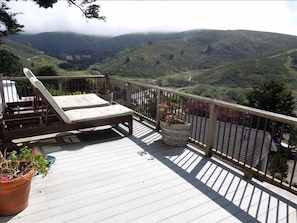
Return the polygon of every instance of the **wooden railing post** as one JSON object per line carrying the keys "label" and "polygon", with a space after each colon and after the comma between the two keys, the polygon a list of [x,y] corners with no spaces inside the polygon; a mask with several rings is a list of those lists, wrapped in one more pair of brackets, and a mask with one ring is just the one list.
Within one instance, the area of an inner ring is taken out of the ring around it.
{"label": "wooden railing post", "polygon": [[62,95],[63,93],[63,83],[61,82],[63,82],[60,78],[58,81],[58,89],[59,95]]}
{"label": "wooden railing post", "polygon": [[212,149],[214,145],[216,127],[217,113],[217,105],[216,105],[213,103],[211,103],[210,106],[210,112],[209,123],[207,132],[206,147],[205,154],[207,157],[211,157],[212,155]]}
{"label": "wooden railing post", "polygon": [[160,130],[160,117],[159,106],[162,102],[163,98],[161,98],[163,94],[163,91],[159,90],[157,90],[157,99],[156,114],[156,129]]}
{"label": "wooden railing post", "polygon": [[4,112],[5,108],[5,105],[6,101],[5,103],[4,91],[3,86],[4,88],[3,83],[3,75],[1,72],[0,77],[0,89],[1,105],[1,111],[0,113]]}
{"label": "wooden railing post", "polygon": [[126,106],[130,108],[132,107],[131,104],[131,95],[132,91],[131,84],[127,83],[125,83],[126,89]]}

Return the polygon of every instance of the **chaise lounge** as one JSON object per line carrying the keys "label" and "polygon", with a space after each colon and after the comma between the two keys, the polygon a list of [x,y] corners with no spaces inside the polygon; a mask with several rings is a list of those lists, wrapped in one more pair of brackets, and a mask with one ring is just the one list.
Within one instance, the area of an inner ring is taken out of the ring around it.
{"label": "chaise lounge", "polygon": [[[64,110],[68,110],[80,108],[98,107],[110,105],[110,103],[93,93],[87,93],[89,94],[70,95],[52,96],[54,100],[58,105],[60,107]],[[25,75],[31,83],[33,85],[32,81],[36,79],[38,79],[37,78],[30,69],[24,67],[23,71]]]}
{"label": "chaise lounge", "polygon": [[[37,99],[40,103],[33,103],[37,106],[23,113],[4,114],[0,126],[2,128],[1,135],[2,144],[9,143],[14,139],[46,134],[62,132],[106,125],[114,125],[123,124],[128,127],[128,133],[132,135],[132,127],[133,113],[131,109],[119,104],[107,104],[103,101],[99,100],[104,104],[97,104],[93,102],[98,99],[96,95],[88,94],[82,96],[55,96],[61,99],[60,104],[58,99],[52,96],[42,83],[41,81],[34,76],[29,78]],[[82,107],[83,103],[80,103],[80,106],[72,106],[78,104],[75,100],[83,100],[88,95],[92,103],[84,102],[85,107]],[[72,98],[72,103],[64,103],[64,109],[62,101],[68,98]],[[24,68],[24,73],[28,73],[29,69]]]}

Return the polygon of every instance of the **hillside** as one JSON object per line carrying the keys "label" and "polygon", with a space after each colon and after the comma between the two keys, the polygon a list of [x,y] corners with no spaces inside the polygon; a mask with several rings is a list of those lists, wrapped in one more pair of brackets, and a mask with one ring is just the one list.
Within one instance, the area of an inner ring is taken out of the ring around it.
{"label": "hillside", "polygon": [[[192,30],[187,32],[175,33],[140,33],[111,37],[88,36],[68,33],[46,33],[35,35],[17,35],[10,38],[43,51],[47,54],[64,59],[64,61],[58,60],[52,63],[58,66],[73,69],[78,68],[83,71],[87,70],[92,73],[93,71],[106,72],[133,78],[150,78],[163,79],[158,83],[180,86],[199,84],[211,86],[250,88],[257,85],[266,78],[274,78],[286,82],[292,89],[297,87],[297,37],[293,36],[273,33],[242,30],[229,31],[207,30]],[[36,56],[41,53],[36,51]],[[74,67],[68,64],[76,64]]]}
{"label": "hillside", "polygon": [[[14,35],[7,37],[9,39],[43,51],[50,55],[64,60],[68,59],[68,63],[74,63],[78,65],[87,63],[89,65],[98,62],[123,50],[129,48],[151,41],[155,41],[165,39],[171,39],[180,33],[163,33],[165,34],[155,33],[151,34],[139,33],[128,34],[115,37],[97,36],[93,36],[71,33],[49,32],[47,33],[42,33],[34,35],[27,34],[25,35]],[[80,60],[76,58],[81,58]]]}
{"label": "hillside", "polygon": [[132,48],[122,51],[114,56],[108,58],[102,62],[91,66],[91,68],[102,71],[106,71],[126,76],[147,77],[153,77],[168,76],[180,73],[190,73],[190,79],[195,83],[207,84],[232,87],[236,86],[245,87],[251,87],[256,85],[266,78],[276,78],[289,83],[293,86],[297,86],[296,58],[297,44],[297,38],[293,36],[271,33],[247,31],[227,31],[206,30],[202,31],[194,31],[183,33],[182,37],[170,40],[164,40],[151,42]]}
{"label": "hillside", "polygon": [[[23,67],[27,67],[33,70],[34,71],[39,68],[47,65],[52,66],[55,68],[60,75],[67,75],[84,74],[88,72],[86,71],[67,71],[63,69],[59,68],[59,64],[63,63],[64,61],[54,57],[48,55],[44,52],[31,47],[27,45],[7,39],[1,39],[0,49],[7,50],[19,57]],[[22,71],[20,70],[20,74],[18,75],[23,75]]]}
{"label": "hillside", "polygon": [[4,49],[9,51],[11,52],[20,58],[21,62],[24,67],[39,67],[47,65],[52,65],[50,66],[58,67],[58,64],[62,62],[62,61],[54,57],[52,57],[39,50],[33,48],[23,44],[13,41],[5,39],[1,39],[0,49]]}

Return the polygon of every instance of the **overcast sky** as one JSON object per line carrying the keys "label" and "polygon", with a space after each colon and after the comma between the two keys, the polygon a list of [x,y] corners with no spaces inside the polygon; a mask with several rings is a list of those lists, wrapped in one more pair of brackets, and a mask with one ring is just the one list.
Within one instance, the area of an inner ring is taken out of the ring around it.
{"label": "overcast sky", "polygon": [[224,30],[245,29],[259,31],[265,31],[288,34],[297,36],[297,1],[235,1],[129,1],[98,1],[101,7],[101,15],[106,16],[106,21],[91,20],[87,21],[83,18],[79,9],[73,6],[69,8],[66,1],[60,0],[53,7],[48,9],[40,8],[34,2],[18,0],[20,1],[12,1],[8,3],[11,12],[22,12],[17,18],[20,24],[25,25],[24,32],[35,33],[57,31],[67,31],[97,35],[110,35],[114,36],[124,34],[137,32],[182,31],[194,29],[217,29]]}

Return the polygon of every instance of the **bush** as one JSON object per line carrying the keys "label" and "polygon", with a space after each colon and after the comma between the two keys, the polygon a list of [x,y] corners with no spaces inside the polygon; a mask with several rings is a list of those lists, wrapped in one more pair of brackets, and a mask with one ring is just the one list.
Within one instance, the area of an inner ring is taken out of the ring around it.
{"label": "bush", "polygon": [[281,154],[277,153],[273,155],[272,155],[270,159],[270,161],[268,165],[268,169],[271,175],[278,179],[281,179],[281,176],[283,176],[283,178],[286,178],[288,173],[288,166],[286,158]]}

